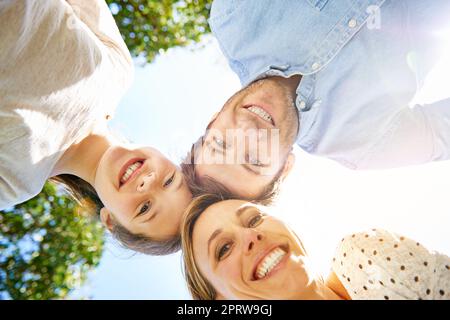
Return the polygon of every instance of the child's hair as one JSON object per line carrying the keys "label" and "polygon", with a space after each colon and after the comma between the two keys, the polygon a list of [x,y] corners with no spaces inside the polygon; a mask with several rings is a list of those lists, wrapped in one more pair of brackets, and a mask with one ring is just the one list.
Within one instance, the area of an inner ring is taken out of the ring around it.
{"label": "child's hair", "polygon": [[[177,235],[167,240],[155,240],[142,235],[132,233],[116,222],[115,223],[111,232],[113,236],[120,244],[129,249],[142,253],[150,255],[165,255],[173,253],[179,250],[181,246],[180,236]],[[99,217],[100,211],[104,206],[97,193],[93,187],[88,182],[76,176],[68,174],[63,174],[48,179],[52,182],[63,187],[66,192],[81,206],[83,206],[83,210],[92,216]]]}

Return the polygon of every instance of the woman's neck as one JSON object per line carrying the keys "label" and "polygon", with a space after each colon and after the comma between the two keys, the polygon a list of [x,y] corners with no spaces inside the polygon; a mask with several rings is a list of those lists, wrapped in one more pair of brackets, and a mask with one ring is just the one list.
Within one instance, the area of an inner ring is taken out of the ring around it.
{"label": "woman's neck", "polygon": [[320,281],[316,281],[314,288],[310,293],[309,300],[343,300],[347,298],[342,296],[332,288],[328,283],[324,283],[323,281],[319,280]]}
{"label": "woman's neck", "polygon": [[53,169],[51,175],[52,176],[63,174],[70,174],[75,175],[93,185],[98,165],[102,157],[106,151],[113,143],[107,129],[103,130],[98,130],[88,135],[79,142],[72,145],[66,150]]}

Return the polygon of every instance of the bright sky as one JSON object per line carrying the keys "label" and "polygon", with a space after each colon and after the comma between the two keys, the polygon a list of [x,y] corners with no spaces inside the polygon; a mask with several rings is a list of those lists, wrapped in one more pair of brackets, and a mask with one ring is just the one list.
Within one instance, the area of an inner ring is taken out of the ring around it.
{"label": "bright sky", "polygon": [[[313,157],[296,148],[296,166],[284,185],[279,204],[273,209],[274,214],[288,221],[304,242],[319,271],[326,273],[329,269],[333,253],[340,239],[345,235],[369,228],[378,227],[401,233],[418,241],[430,248],[450,255],[450,203],[448,194],[450,189],[450,161],[392,170],[356,172],[344,168],[329,160]],[[162,55],[153,63],[144,67],[137,66],[134,84],[118,108],[113,123],[114,128],[132,141],[157,147],[176,163],[186,153],[192,143],[202,132],[214,112],[218,111],[227,98],[240,87],[237,77],[230,71],[214,40],[208,36],[203,48],[193,51],[186,49],[174,49]],[[109,241],[100,265],[90,276],[85,286],[72,294],[72,298],[113,299],[190,299],[182,276],[180,253],[165,257],[136,255],[119,247],[114,241]],[[440,62],[437,73],[417,102],[437,100],[448,95],[448,80],[449,60]]]}

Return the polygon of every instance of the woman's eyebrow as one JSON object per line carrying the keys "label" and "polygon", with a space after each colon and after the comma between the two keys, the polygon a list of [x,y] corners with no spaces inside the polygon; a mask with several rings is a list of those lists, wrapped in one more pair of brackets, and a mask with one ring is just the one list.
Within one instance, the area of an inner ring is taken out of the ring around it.
{"label": "woman's eyebrow", "polygon": [[238,209],[237,209],[235,213],[236,217],[240,218],[241,215],[245,212],[251,209],[255,209],[255,207],[251,205],[247,205],[249,204],[242,206]]}
{"label": "woman's eyebrow", "polygon": [[207,245],[208,249],[209,249],[211,242],[221,233],[222,233],[223,230],[220,228],[218,229],[216,229],[210,237],[208,241],[208,247]]}
{"label": "woman's eyebrow", "polygon": [[[235,211],[235,215],[239,218],[243,213],[251,209],[256,208],[250,205],[244,205],[246,206],[242,206]],[[218,229],[217,229],[213,232],[208,240],[207,244],[208,252],[211,243],[219,234],[223,232],[223,230],[224,229],[220,228]]]}

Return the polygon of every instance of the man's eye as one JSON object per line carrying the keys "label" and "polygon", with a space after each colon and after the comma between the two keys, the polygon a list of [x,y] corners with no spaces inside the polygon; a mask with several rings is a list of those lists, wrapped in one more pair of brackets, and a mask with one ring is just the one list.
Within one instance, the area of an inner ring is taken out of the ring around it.
{"label": "man's eye", "polygon": [[175,173],[164,183],[164,187],[166,187],[170,186],[173,182],[175,177]]}
{"label": "man's eye", "polygon": [[217,258],[219,261],[223,259],[226,254],[228,253],[232,246],[232,244],[233,243],[229,242],[220,247],[220,248],[217,254]]}
{"label": "man's eye", "polygon": [[223,149],[227,149],[227,145],[225,141],[216,137],[213,138],[213,139],[215,143]]}
{"label": "man's eye", "polygon": [[257,226],[263,221],[262,216],[263,215],[259,214],[255,216],[254,216],[249,220],[248,225],[249,228],[253,228]]}
{"label": "man's eye", "polygon": [[147,202],[143,204],[139,212],[139,216],[140,215],[144,214],[149,211],[151,207],[151,203],[149,202]]}
{"label": "man's eye", "polygon": [[264,166],[264,164],[258,159],[257,158],[250,155],[247,155],[246,158],[248,159],[246,159],[248,163],[255,166],[260,167]]}

